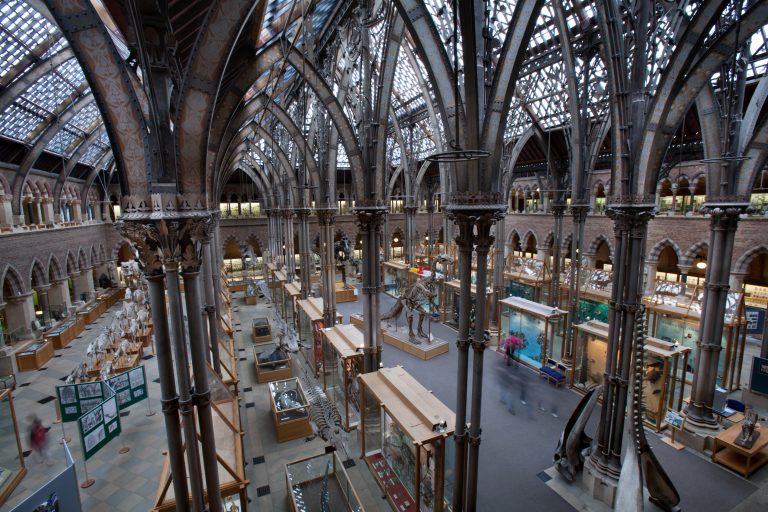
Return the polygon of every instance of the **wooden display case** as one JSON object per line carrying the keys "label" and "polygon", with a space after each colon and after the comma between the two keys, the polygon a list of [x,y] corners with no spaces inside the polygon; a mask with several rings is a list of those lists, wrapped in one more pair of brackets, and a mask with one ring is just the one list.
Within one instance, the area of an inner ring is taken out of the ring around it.
{"label": "wooden display case", "polygon": [[363,355],[364,339],[361,331],[355,325],[337,325],[323,331],[324,350],[323,384],[326,395],[334,403],[341,414],[343,428],[348,431],[358,426],[360,415],[359,395],[356,378],[363,370]]}
{"label": "wooden display case", "polygon": [[252,320],[252,342],[257,343],[271,341],[272,339],[271,325],[267,317],[257,317]]}
{"label": "wooden display case", "polygon": [[359,377],[362,416],[359,437],[361,454],[388,500],[395,510],[403,512],[415,512],[421,510],[440,512],[449,510],[453,489],[454,442],[451,438],[455,427],[455,414],[401,367],[381,369],[377,372],[364,374]]}
{"label": "wooden display case", "polygon": [[19,372],[37,370],[43,367],[54,355],[54,349],[52,343],[42,340],[30,343],[22,347],[15,353],[17,367]]}
{"label": "wooden display case", "polygon": [[711,457],[713,461],[721,464],[737,472],[746,478],[763,466],[768,462],[768,435],[763,431],[750,449],[735,444],[736,439],[741,435],[741,423],[736,423],[716,436]]}
{"label": "wooden display case", "polygon": [[[312,297],[304,300],[301,299],[297,300],[298,316],[298,333],[301,347],[300,349],[314,376],[319,378],[320,374],[320,369],[323,362],[323,339],[322,332],[325,326],[323,315],[323,299]],[[342,320],[341,314],[337,314],[336,324],[340,324]],[[306,349],[307,346],[313,347],[310,349]]]}
{"label": "wooden display case", "polygon": [[285,350],[278,350],[277,345],[273,342],[266,342],[264,343],[254,344],[253,350],[255,367],[257,380],[261,384],[292,377],[292,358],[290,353]]}
{"label": "wooden display case", "polygon": [[[219,484],[219,492],[224,502],[239,502],[241,512],[248,509],[247,487],[249,483],[245,475],[245,465],[243,441],[244,434],[241,423],[239,401],[209,366],[207,368],[209,382]],[[149,512],[176,512],[176,503],[168,454],[165,450],[162,455],[163,463],[161,475],[155,499],[155,505]],[[199,438],[200,452],[202,454],[202,444]]]}
{"label": "wooden display case", "polygon": [[[445,283],[445,301],[446,315],[444,320],[445,324],[455,329],[458,329],[458,323],[460,307],[460,294],[461,286],[459,280],[455,279]],[[486,289],[485,314],[485,320],[482,329],[484,330],[488,329],[490,321],[491,300],[489,298],[492,293],[491,289]],[[470,285],[472,310],[474,311],[475,307],[475,300],[477,293],[476,284]],[[471,318],[474,318],[474,313],[471,313]],[[473,329],[472,325],[469,329]]]}
{"label": "wooden display case", "polygon": [[351,481],[337,452],[333,451],[287,463],[285,467],[286,485],[289,490],[289,499],[291,512],[306,512],[320,508],[315,503],[319,503],[318,496],[322,489],[327,489],[328,495],[329,510],[335,512],[347,511],[352,512],[365,512],[363,507]]}
{"label": "wooden display case", "polygon": [[56,349],[62,349],[66,347],[82,332],[78,330],[78,324],[76,318],[70,318],[60,324],[55,326],[44,334],[45,339],[51,342],[55,350]]}
{"label": "wooden display case", "polygon": [[2,449],[0,453],[0,506],[5,502],[27,473],[19,432],[13,401],[12,392],[9,388],[0,391],[0,445]]}
{"label": "wooden display case", "polygon": [[387,261],[382,263],[382,277],[384,285],[384,292],[392,297],[397,298],[410,286],[412,279],[409,265],[400,262],[392,261]]}
{"label": "wooden display case", "polygon": [[547,262],[531,258],[515,257],[508,257],[504,271],[505,291],[506,295],[520,297],[537,302],[543,303],[547,302],[551,280],[551,274]]}
{"label": "wooden display case", "polygon": [[272,419],[278,442],[282,442],[305,437],[312,435],[312,431],[309,421],[309,405],[299,380],[295,377],[293,378],[271,382],[268,385],[270,397]]}
{"label": "wooden display case", "polygon": [[285,283],[284,287],[283,298],[281,306],[282,308],[282,317],[288,324],[296,329],[296,301],[301,298],[301,284],[297,280],[290,283]]}

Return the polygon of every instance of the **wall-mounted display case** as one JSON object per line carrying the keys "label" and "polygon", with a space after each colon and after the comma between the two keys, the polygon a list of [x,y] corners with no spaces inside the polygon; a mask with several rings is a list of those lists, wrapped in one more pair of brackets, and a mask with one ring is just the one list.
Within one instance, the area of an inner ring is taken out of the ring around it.
{"label": "wall-mounted display case", "polygon": [[500,318],[499,327],[502,334],[499,338],[498,351],[503,352],[502,343],[508,334],[516,336],[522,341],[522,348],[518,349],[516,356],[524,363],[538,369],[549,359],[560,361],[563,351],[563,345],[565,337],[566,312],[557,308],[541,304],[519,297],[509,297],[500,301]]}
{"label": "wall-mounted display case", "polygon": [[323,382],[325,393],[334,403],[341,414],[343,427],[347,431],[358,426],[360,415],[360,409],[357,377],[362,372],[364,339],[362,332],[355,326],[351,324],[337,325],[324,331],[324,349]]}
{"label": "wall-mounted display case", "polygon": [[305,437],[312,435],[312,431],[309,421],[309,405],[302,387],[298,379],[293,378],[271,382],[268,385],[270,397],[272,418],[278,442],[282,442]]}
{"label": "wall-mounted display case", "polygon": [[27,473],[20,438],[13,402],[11,389],[5,389],[0,392],[0,445],[3,449],[0,449],[0,505],[3,504]]}
{"label": "wall-mounted display case", "polygon": [[268,382],[290,378],[292,375],[292,360],[290,352],[270,341],[262,343],[254,344],[253,350],[257,381],[262,384]]}
{"label": "wall-mounted display case", "polygon": [[[686,391],[685,369],[688,364],[691,348],[647,336],[644,346],[643,380],[644,421],[658,432],[664,427],[664,420],[667,410],[681,411]],[[585,392],[603,383],[606,363],[608,332],[608,324],[597,320],[592,320],[574,326],[574,367],[572,375],[571,386],[580,391]]]}
{"label": "wall-mounted display case", "polygon": [[[704,294],[703,287],[687,283],[658,281],[653,296],[645,299],[649,334],[662,340],[687,347],[692,350],[693,356],[686,370],[686,379],[691,383],[693,378],[692,372],[695,367],[696,344],[699,338],[699,331]],[[730,290],[727,295],[722,339],[717,371],[718,384],[730,391],[739,389],[746,337],[746,317],[743,293]]]}
{"label": "wall-mounted display case", "polygon": [[[244,434],[241,424],[239,401],[208,365],[207,372],[209,385],[219,484],[219,492],[224,503],[248,504],[247,487],[249,482],[246,478],[243,439]],[[163,453],[163,466],[154,506],[150,512],[173,512],[177,510],[168,453]],[[240,505],[242,511],[248,508]],[[203,453],[201,444],[199,453]]]}
{"label": "wall-mounted display case", "polygon": [[379,485],[395,510],[405,512],[440,512],[449,510],[453,489],[454,442],[451,438],[455,427],[455,414],[401,367],[383,369],[359,376],[362,413],[360,441],[362,455]]}
{"label": "wall-mounted display case", "polygon": [[384,292],[397,299],[410,285],[412,279],[409,265],[400,262],[392,261],[387,261],[382,263],[382,272],[384,287]]}
{"label": "wall-mounted display case", "polygon": [[548,299],[551,276],[548,263],[537,259],[518,257],[511,257],[507,259],[504,275],[505,287],[506,295],[521,297],[532,301],[545,303]]}
{"label": "wall-mounted display case", "polygon": [[[446,311],[445,324],[454,328],[458,329],[459,316],[460,312],[460,294],[461,286],[459,280],[454,279],[445,283],[445,300],[444,302]],[[475,309],[477,289],[475,284],[470,285],[471,296],[470,329],[474,331],[475,325],[476,311]],[[492,292],[491,288],[486,290],[485,313],[485,320],[482,330],[488,329],[490,318],[491,302],[488,298]]]}
{"label": "wall-mounted display case", "polygon": [[339,456],[337,451],[298,460],[285,465],[286,482],[289,493],[291,512],[322,512],[321,496],[324,492],[327,497],[327,511],[340,512],[364,512],[364,509]]}

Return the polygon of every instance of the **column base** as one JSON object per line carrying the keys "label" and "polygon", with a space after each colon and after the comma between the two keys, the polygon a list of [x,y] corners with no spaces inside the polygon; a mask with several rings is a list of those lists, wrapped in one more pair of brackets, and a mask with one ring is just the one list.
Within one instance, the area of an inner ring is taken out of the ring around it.
{"label": "column base", "polygon": [[589,496],[613,508],[615,503],[616,493],[618,486],[618,479],[612,476],[607,474],[596,466],[589,457],[584,464],[581,483],[584,485]]}

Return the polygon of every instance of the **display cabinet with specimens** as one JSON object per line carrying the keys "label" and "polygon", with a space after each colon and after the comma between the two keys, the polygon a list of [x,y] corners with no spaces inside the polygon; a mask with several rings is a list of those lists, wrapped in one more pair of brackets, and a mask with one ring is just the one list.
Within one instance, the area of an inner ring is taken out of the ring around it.
{"label": "display cabinet with specimens", "polygon": [[268,317],[257,317],[252,320],[252,341],[255,343],[270,341],[272,340],[271,326]]}
{"label": "display cabinet with specimens", "polygon": [[286,482],[289,493],[291,512],[320,512],[324,510],[330,512],[364,512],[363,506],[339,456],[337,451],[332,451],[288,463],[285,467]]}
{"label": "display cabinet with specimens", "polygon": [[253,349],[254,359],[257,381],[262,384],[276,380],[286,379],[292,377],[292,358],[290,352],[282,346],[278,347],[275,342],[270,341],[254,344]]}
{"label": "display cabinet with specimens", "polygon": [[305,437],[313,435],[309,420],[309,405],[302,387],[298,379],[294,377],[289,379],[274,381],[268,384],[271,406],[271,413],[278,443]]}
{"label": "display cabinet with specimens", "polygon": [[382,263],[382,272],[384,287],[384,292],[393,297],[397,298],[406,291],[411,282],[410,269],[409,265],[400,262],[392,261],[387,261]]}
{"label": "display cabinet with specimens", "polygon": [[541,304],[519,297],[509,297],[500,301],[500,319],[499,323],[500,333],[497,350],[503,352],[503,345],[509,336],[517,337],[519,349],[514,355],[522,362],[539,370],[547,360],[561,361],[565,334],[566,312],[557,308]]}
{"label": "display cabinet with specimens", "polygon": [[549,287],[551,280],[550,270],[547,262],[531,258],[513,257],[511,255],[507,259],[504,275],[505,287],[507,296],[515,296],[538,302],[546,302],[548,298]]}
{"label": "display cabinet with specimens", "polygon": [[1,506],[27,473],[20,438],[13,402],[11,389],[5,389],[0,392],[0,504]]}
{"label": "display cabinet with specimens", "polygon": [[362,412],[361,431],[358,437],[363,457],[394,510],[406,512],[440,512],[449,510],[453,489],[453,436],[455,421],[455,414],[401,367],[383,369],[359,376]]}
{"label": "display cabinet with specimens", "polygon": [[328,398],[333,401],[341,415],[343,428],[347,431],[358,426],[360,415],[360,408],[357,376],[362,372],[364,339],[362,332],[354,325],[349,324],[336,326],[324,330],[324,346],[323,383],[325,392]]}

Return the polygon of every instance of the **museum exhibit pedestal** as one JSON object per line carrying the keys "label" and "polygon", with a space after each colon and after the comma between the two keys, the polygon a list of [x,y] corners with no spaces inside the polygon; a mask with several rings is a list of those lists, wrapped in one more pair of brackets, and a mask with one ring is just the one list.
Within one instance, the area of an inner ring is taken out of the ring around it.
{"label": "museum exhibit pedestal", "polygon": [[736,423],[728,429],[718,434],[715,438],[711,457],[713,461],[723,465],[747,478],[768,462],[768,435],[763,431],[750,448],[746,448],[735,443],[741,434],[741,423]]}
{"label": "museum exhibit pedestal", "polygon": [[17,368],[19,372],[38,370],[44,366],[54,355],[54,347],[50,342],[43,340],[29,343],[18,350],[15,355]]}
{"label": "museum exhibit pedestal", "polygon": [[312,432],[309,420],[309,405],[299,380],[296,377],[268,383],[271,405],[271,415],[278,443],[296,439],[311,436]]}
{"label": "museum exhibit pedestal", "polygon": [[[412,343],[409,339],[409,334],[407,324],[406,326],[381,328],[382,338],[385,343],[417,357],[423,360],[428,360],[448,352],[449,350],[449,344],[444,340],[433,337],[431,341],[419,337],[415,338],[421,342],[418,344]],[[417,323],[416,318],[413,323]]]}
{"label": "museum exhibit pedestal", "polygon": [[347,288],[345,288],[342,282],[335,282],[336,299],[336,303],[353,302],[357,301],[357,291],[355,287],[351,285]]}
{"label": "museum exhibit pedestal", "polygon": [[280,355],[278,359],[261,362],[259,357],[265,357],[273,354],[276,349],[276,344],[272,342],[266,342],[264,343],[254,344],[253,351],[257,382],[262,384],[274,381],[287,379],[292,376],[292,358],[289,352],[285,351],[284,356]]}

